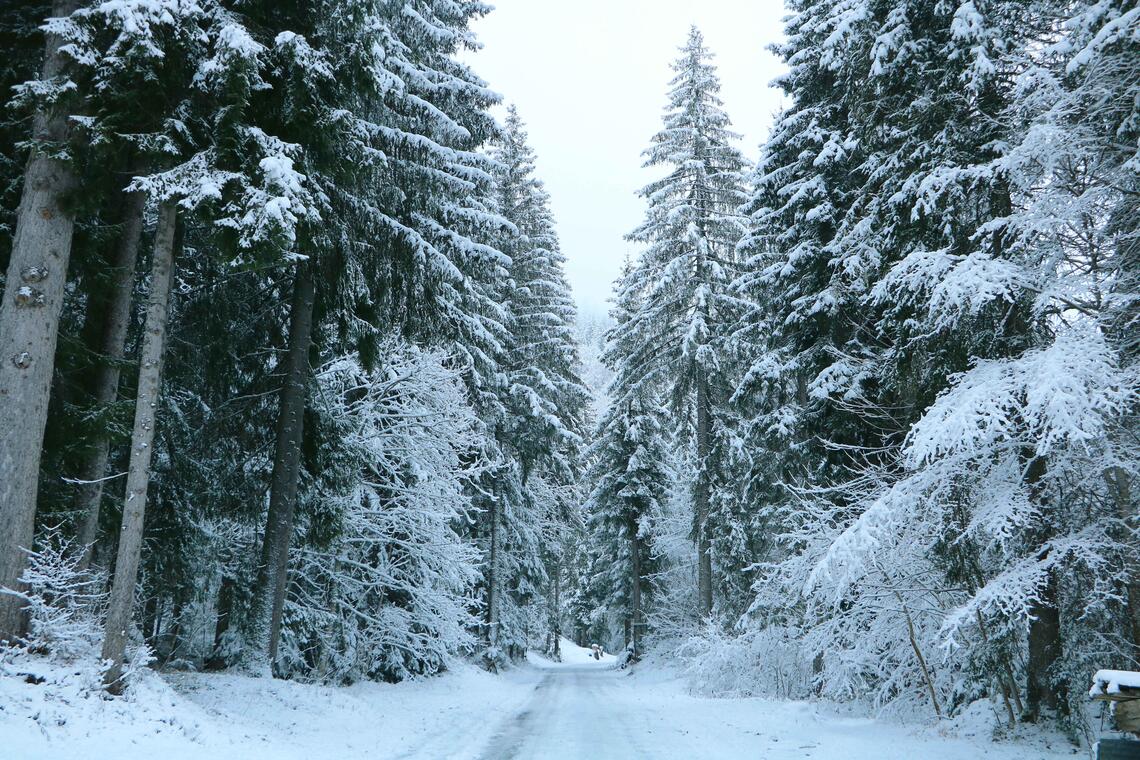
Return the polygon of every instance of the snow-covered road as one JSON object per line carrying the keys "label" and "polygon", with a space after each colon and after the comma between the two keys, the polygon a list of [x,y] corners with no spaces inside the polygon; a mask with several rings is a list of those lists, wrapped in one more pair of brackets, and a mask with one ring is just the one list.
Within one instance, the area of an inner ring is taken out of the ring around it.
{"label": "snow-covered road", "polygon": [[846,716],[829,704],[756,699],[710,699],[689,694],[685,681],[664,663],[647,663],[633,671],[616,669],[613,656],[596,662],[587,651],[565,641],[561,664],[532,656],[530,664],[494,676],[467,664],[437,678],[398,684],[363,683],[339,688],[226,674],[147,675],[124,699],[105,700],[98,688],[98,676],[61,668],[46,673],[42,684],[0,672],[0,758],[18,760],[69,760],[75,758],[194,760],[424,760],[603,760],[607,758],[814,760],[1057,760],[1074,757],[1073,747],[1061,739],[992,743],[984,712],[938,729]]}
{"label": "snow-covered road", "polygon": [[652,732],[634,721],[635,716],[625,709],[617,709],[625,694],[617,671],[585,667],[570,667],[547,671],[535,689],[533,697],[527,707],[509,719],[499,730],[481,756],[487,760],[565,757],[572,758],[628,758],[652,756],[646,741],[652,739]]}
{"label": "snow-covered road", "polygon": [[[744,699],[722,700],[689,696],[677,681],[615,670],[609,662],[593,663],[571,649],[567,665],[545,665],[528,703],[503,723],[478,756],[481,760],[520,760],[668,758],[796,760],[815,758],[826,760],[886,760],[908,758],[931,760],[975,760],[982,756],[996,760],[1030,760],[1072,757],[1072,747],[1031,747],[949,737],[929,729],[899,726],[866,719],[844,718],[807,703]],[[465,749],[454,747],[454,757],[467,757]]]}

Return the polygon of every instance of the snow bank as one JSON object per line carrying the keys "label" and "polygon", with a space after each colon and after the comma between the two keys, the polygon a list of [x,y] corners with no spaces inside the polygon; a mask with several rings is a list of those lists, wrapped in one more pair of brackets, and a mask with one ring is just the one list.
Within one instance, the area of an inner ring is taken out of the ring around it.
{"label": "snow bank", "polygon": [[[1039,760],[1073,756],[1075,748],[1067,737],[1053,727],[1020,724],[1011,731],[998,703],[982,698],[960,709],[953,717],[934,723],[925,711],[877,710],[864,702],[837,702],[826,699],[795,697],[787,694],[810,694],[809,685],[777,672],[780,664],[767,661],[755,642],[751,644],[730,638],[698,647],[696,637],[690,642],[652,649],[628,680],[642,693],[652,692],[656,699],[678,703],[677,710],[697,732],[702,714],[714,726],[748,728],[744,733],[768,736],[776,748],[776,742],[796,742],[795,747],[819,749],[813,756],[857,760],[916,756],[929,760],[948,758],[1033,758]],[[747,736],[740,736],[741,757],[756,755],[742,752],[744,747],[755,751]],[[730,663],[735,659],[744,677],[733,677]],[[884,746],[892,747],[891,754],[881,754]],[[698,654],[709,658],[703,663]]]}
{"label": "snow bank", "polygon": [[[454,747],[468,747],[473,758],[490,737],[500,714],[508,715],[521,708],[533,690],[534,671],[495,676],[468,665],[439,677],[396,684],[361,683],[350,687],[336,688],[226,674],[140,674],[125,698],[108,699],[101,690],[95,668],[68,668],[49,664],[40,657],[21,662],[8,662],[0,678],[0,756],[23,760],[63,760],[73,758],[196,760],[203,757],[249,760],[311,760],[362,757],[456,757]],[[494,704],[496,720],[488,720],[487,709]],[[30,679],[22,674],[33,664],[34,676]]]}

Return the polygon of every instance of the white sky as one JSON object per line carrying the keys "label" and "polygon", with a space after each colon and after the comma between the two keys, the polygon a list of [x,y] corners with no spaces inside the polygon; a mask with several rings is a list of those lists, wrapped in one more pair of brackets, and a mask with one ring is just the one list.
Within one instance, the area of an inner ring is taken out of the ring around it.
{"label": "white sky", "polygon": [[660,125],[672,63],[693,22],[702,30],[720,71],[726,108],[743,140],[738,147],[753,161],[783,98],[768,85],[781,69],[781,63],[765,49],[782,36],[783,0],[576,0],[490,0],[497,8],[474,27],[485,48],[468,59],[478,74],[519,109],[538,157],[538,173],[550,192],[567,263],[567,274],[580,307],[587,315],[606,310],[612,283],[630,246],[623,237],[641,222],[644,206],[635,192],[656,174],[641,168],[641,154]]}

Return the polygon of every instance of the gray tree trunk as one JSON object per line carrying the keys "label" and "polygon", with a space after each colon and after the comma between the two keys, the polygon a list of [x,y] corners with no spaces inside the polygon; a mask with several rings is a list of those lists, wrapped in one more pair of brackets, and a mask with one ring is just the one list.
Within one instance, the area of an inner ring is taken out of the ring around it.
{"label": "gray tree trunk", "polygon": [[[121,373],[120,364],[124,357],[135,273],[143,226],[145,195],[137,192],[127,194],[123,226],[113,265],[113,275],[97,350],[102,356],[95,372],[92,403],[97,408],[104,407],[116,401]],[[111,440],[105,435],[101,435],[83,463],[80,472],[81,483],[76,502],[76,511],[83,517],[77,536],[79,545],[85,547],[80,569],[89,567],[97,533]]]}
{"label": "gray tree trunk", "polygon": [[121,677],[141,552],[147,494],[150,479],[156,416],[159,398],[173,272],[177,208],[175,202],[167,201],[160,207],[152,264],[150,290],[141,349],[137,396],[126,489],[113,584],[108,609],[102,657],[112,663],[103,678],[111,693],[121,693],[123,686]]}
{"label": "gray tree trunk", "polygon": [[633,653],[632,658],[635,662],[640,656],[641,650],[641,629],[642,625],[641,600],[641,591],[640,587],[641,579],[639,526],[635,521],[631,538],[632,567],[631,610],[631,639],[633,646]]}
{"label": "gray tree trunk", "polygon": [[[1140,540],[1133,531],[1138,527],[1136,509],[1132,496],[1130,478],[1126,470],[1121,467],[1114,467],[1106,475],[1117,509],[1118,516],[1123,526],[1123,541],[1128,546],[1133,560],[1140,554]],[[1140,661],[1140,570],[1133,561],[1132,572],[1125,586],[1126,596],[1126,607],[1133,647],[1133,656]]]}
{"label": "gray tree trunk", "polygon": [[565,553],[564,549],[560,548],[554,580],[554,613],[552,623],[552,646],[550,650],[554,660],[561,661],[561,650],[560,646],[561,634],[561,615],[562,611],[561,596],[561,585]]}
{"label": "gray tree trunk", "polygon": [[699,611],[702,618],[711,615],[713,602],[712,587],[711,546],[708,522],[710,507],[710,487],[707,461],[711,453],[711,414],[706,371],[698,366],[696,382],[697,425],[696,438],[696,453],[699,467],[695,498],[695,529],[697,542],[698,564],[698,593]]}
{"label": "gray tree trunk", "polygon": [[309,357],[315,296],[315,285],[310,264],[302,264],[297,270],[292,301],[288,352],[285,360],[283,384],[280,393],[276,443],[266,527],[262,550],[259,590],[257,631],[261,653],[265,655],[271,668],[276,661],[287,583],[288,554],[292,536],[295,508],[298,494],[309,368]]}
{"label": "gray tree trunk", "polygon": [[[75,216],[65,204],[77,181],[69,162],[52,157],[51,145],[44,152],[34,151],[27,165],[4,294],[0,307],[0,589],[23,590],[21,580],[26,564],[25,550],[32,546],[40,462]],[[60,145],[69,139],[68,113],[58,108],[50,113],[36,113],[31,132],[34,141]],[[0,642],[17,640],[26,630],[23,598],[0,592]],[[47,36],[42,76],[46,80],[61,74],[65,61],[58,36]],[[74,0],[56,0],[52,6],[53,16],[68,16],[79,4]]]}
{"label": "gray tree trunk", "polygon": [[497,630],[498,622],[497,607],[498,601],[497,596],[498,524],[498,508],[497,501],[493,501],[489,511],[490,529],[490,542],[487,575],[487,606],[485,614],[486,626],[486,642],[489,648],[495,646],[497,639]]}

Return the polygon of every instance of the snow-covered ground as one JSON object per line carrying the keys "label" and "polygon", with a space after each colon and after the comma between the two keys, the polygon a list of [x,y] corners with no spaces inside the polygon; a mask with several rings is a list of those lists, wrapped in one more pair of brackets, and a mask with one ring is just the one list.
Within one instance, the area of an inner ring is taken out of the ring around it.
{"label": "snow-covered ground", "polygon": [[660,669],[618,670],[611,654],[596,662],[586,650],[564,641],[564,661],[556,664],[532,655],[529,665],[496,677],[473,667],[461,667],[439,678],[395,685],[365,683],[341,689],[231,675],[145,675],[127,699],[105,700],[87,674],[61,669],[37,670],[49,680],[35,685],[16,675],[19,669],[9,662],[0,681],[0,756],[14,760],[57,760],[92,757],[120,760],[137,758],[237,760],[448,758],[731,758],[871,760],[918,757],[927,760],[1051,760],[1075,754],[1069,745],[992,744],[985,736],[965,738],[934,730],[842,717],[825,706],[755,699],[711,699],[689,696],[681,679]]}

